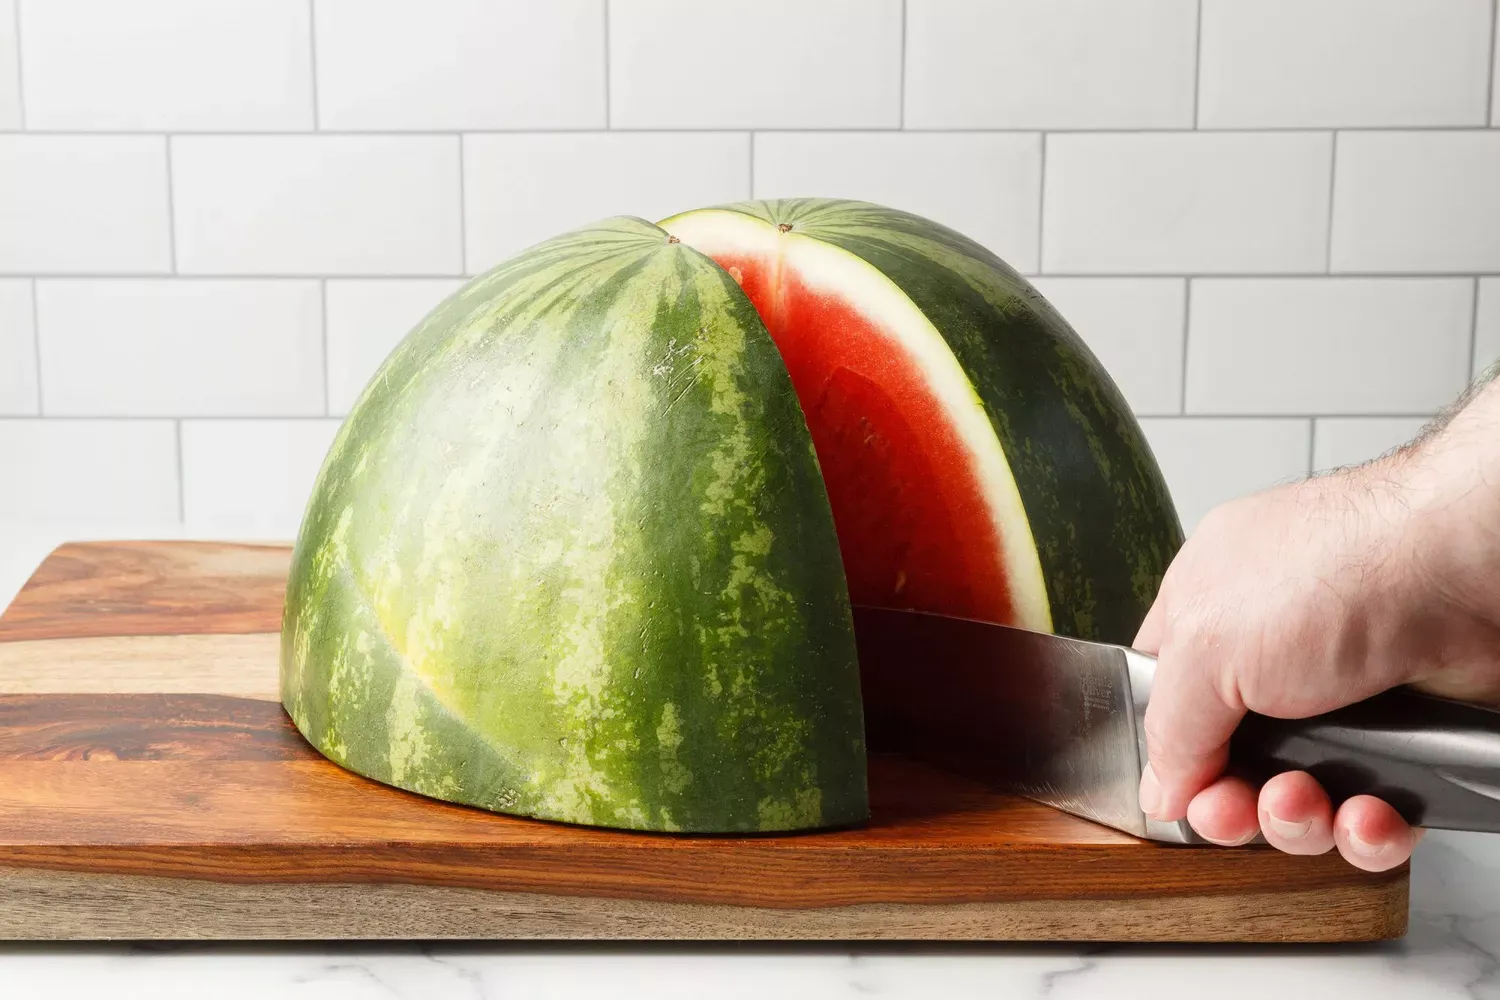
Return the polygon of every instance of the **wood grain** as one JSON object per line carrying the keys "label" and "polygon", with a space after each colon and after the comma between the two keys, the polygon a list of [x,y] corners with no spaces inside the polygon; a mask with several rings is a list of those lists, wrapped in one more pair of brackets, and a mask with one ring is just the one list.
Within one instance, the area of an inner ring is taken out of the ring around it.
{"label": "wood grain", "polygon": [[286,575],[290,564],[290,547],[209,542],[141,542],[66,543],[53,551],[27,582],[0,619],[0,641],[101,636],[270,633],[280,631]]}
{"label": "wood grain", "polygon": [[212,695],[143,694],[129,695],[67,694],[0,697],[0,764],[21,761],[264,761],[320,759],[276,705],[241,698]]}
{"label": "wood grain", "polygon": [[211,716],[224,699],[120,697],[91,720],[70,710],[67,698],[31,699],[17,707],[0,698],[0,719],[53,720],[14,737],[0,764],[0,864],[247,881],[392,881],[617,898],[802,908],[872,903],[960,902],[1271,891],[1291,881],[1304,888],[1385,884],[1404,875],[1354,875],[1336,856],[1291,859],[1267,850],[1188,849],[1149,844],[901,757],[872,757],[872,820],[858,828],[788,836],[742,837],[670,837],[530,821],[432,801],[370,782],[333,765],[307,746],[275,705],[241,700],[234,715],[216,727]]}
{"label": "wood grain", "polygon": [[811,910],[587,898],[421,885],[368,884],[226,883],[146,876],[58,873],[0,866],[0,940],[211,939],[353,939],[894,940],[993,941],[1332,942],[1382,940],[1405,933],[1406,883],[1397,880],[1375,889],[1285,889],[1275,892],[1133,899],[1047,899],[990,903],[866,904]]}
{"label": "wood grain", "polygon": [[199,634],[100,636],[7,642],[0,635],[0,694],[63,693],[87,694],[158,693],[210,693],[279,702],[279,634],[207,635]]}
{"label": "wood grain", "polygon": [[1178,848],[1144,842],[899,755],[871,757],[872,820],[857,828],[787,836],[697,837],[641,834],[530,821],[437,802],[362,779],[326,761],[300,737],[275,700],[277,638],[264,627],[279,618],[286,549],[201,543],[65,545],[41,568],[0,622],[0,937],[505,936],[963,938],[1142,940],[1370,940],[1405,932],[1408,870],[1363,874],[1334,855],[1300,859],[1265,849]]}

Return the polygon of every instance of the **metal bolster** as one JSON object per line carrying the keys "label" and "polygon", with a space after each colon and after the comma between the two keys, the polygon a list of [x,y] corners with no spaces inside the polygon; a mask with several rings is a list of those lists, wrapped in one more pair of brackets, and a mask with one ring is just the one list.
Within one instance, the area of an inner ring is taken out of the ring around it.
{"label": "metal bolster", "polygon": [[[1143,769],[1148,759],[1144,719],[1154,677],[1156,658],[1128,647],[1120,647],[1125,658],[1132,701],[1132,723],[1136,738],[1138,757],[1138,772]],[[1204,844],[1209,842],[1198,836],[1185,819],[1174,821],[1159,821],[1143,816],[1146,838],[1161,842],[1181,844]]]}

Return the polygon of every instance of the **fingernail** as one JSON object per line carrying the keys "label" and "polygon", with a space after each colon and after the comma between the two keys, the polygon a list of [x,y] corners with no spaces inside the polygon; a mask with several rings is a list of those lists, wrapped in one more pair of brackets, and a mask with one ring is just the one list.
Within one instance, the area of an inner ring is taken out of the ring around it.
{"label": "fingernail", "polygon": [[1209,836],[1199,831],[1195,831],[1204,839],[1215,845],[1225,847],[1236,847],[1246,845],[1256,838],[1258,830],[1252,830],[1239,839],[1231,840],[1217,839]]}
{"label": "fingernail", "polygon": [[1347,837],[1350,849],[1355,853],[1363,857],[1373,859],[1378,858],[1389,850],[1390,843],[1378,845],[1362,840],[1352,829],[1347,832]]}
{"label": "fingernail", "polygon": [[1146,815],[1154,817],[1161,806],[1161,788],[1149,763],[1143,769],[1139,790],[1139,803],[1142,810]]}
{"label": "fingernail", "polygon": [[1303,839],[1309,832],[1312,824],[1311,819],[1299,823],[1279,818],[1273,814],[1267,813],[1268,826],[1280,837],[1291,840]]}

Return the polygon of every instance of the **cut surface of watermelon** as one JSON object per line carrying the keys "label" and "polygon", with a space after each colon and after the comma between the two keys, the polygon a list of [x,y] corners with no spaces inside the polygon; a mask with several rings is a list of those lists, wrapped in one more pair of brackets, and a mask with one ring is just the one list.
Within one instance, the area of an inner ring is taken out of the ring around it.
{"label": "cut surface of watermelon", "polygon": [[1050,630],[1052,623],[1037,550],[1006,458],[981,402],[945,340],[907,296],[879,270],[844,249],[788,228],[735,212],[706,210],[666,220],[663,227],[723,266],[746,292],[778,346],[804,410],[828,492],[853,603],[917,609]]}

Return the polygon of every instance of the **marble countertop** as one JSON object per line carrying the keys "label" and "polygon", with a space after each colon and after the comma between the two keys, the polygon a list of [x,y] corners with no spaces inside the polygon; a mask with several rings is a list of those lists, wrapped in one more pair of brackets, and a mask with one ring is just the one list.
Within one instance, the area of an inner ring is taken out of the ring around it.
{"label": "marble countertop", "polygon": [[[356,944],[116,945],[0,944],[0,997],[57,1000],[85,997],[215,1000],[276,996],[278,1000],[441,997],[447,1000],[589,998],[774,998],[789,1000],[867,997],[918,998],[1144,997],[1191,1000],[1339,995],[1378,998],[1500,997],[1500,837],[1430,832],[1413,861],[1411,929],[1405,940],[1369,946],[1271,947],[1028,945],[864,945],[462,944],[360,943]],[[169,525],[0,525],[0,607],[7,602],[53,545],[70,538],[180,538],[181,528]]]}

